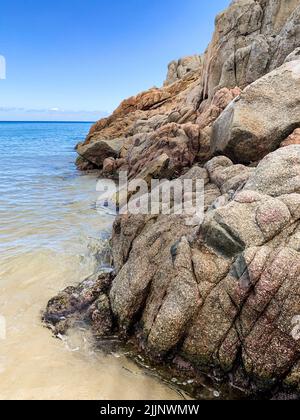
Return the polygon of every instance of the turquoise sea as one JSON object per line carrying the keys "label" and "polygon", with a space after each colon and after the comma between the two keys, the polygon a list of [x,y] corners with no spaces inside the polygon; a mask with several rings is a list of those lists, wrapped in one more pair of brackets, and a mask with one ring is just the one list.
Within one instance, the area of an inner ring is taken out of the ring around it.
{"label": "turquoise sea", "polygon": [[105,354],[93,348],[87,331],[71,331],[68,337],[61,340],[54,339],[49,331],[40,324],[41,312],[50,298],[66,286],[77,283],[94,272],[97,267],[96,254],[110,232],[113,221],[112,215],[96,211],[97,194],[96,190],[97,174],[79,174],[74,164],[76,157],[74,149],[77,142],[83,140],[88,133],[91,123],[12,123],[0,122],[0,348],[0,399],[176,399],[181,397],[176,391],[142,371],[122,354]]}

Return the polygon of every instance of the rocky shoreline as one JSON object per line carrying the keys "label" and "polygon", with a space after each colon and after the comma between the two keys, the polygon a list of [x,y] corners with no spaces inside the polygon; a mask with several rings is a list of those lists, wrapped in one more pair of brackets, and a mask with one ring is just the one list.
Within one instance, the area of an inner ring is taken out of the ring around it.
{"label": "rocky shoreline", "polygon": [[188,57],[170,63],[167,79],[162,88],[153,88],[123,102],[111,116],[100,121],[93,126],[85,142],[77,146],[79,170],[99,169],[103,176],[116,177],[120,171],[128,171],[130,180],[142,180],[150,186],[152,180],[202,180],[204,187],[204,221],[191,223],[187,215],[119,215],[114,223],[111,244],[113,269],[93,276],[78,286],[68,288],[50,301],[44,315],[45,322],[53,328],[56,334],[63,334],[79,320],[89,324],[98,340],[115,336],[157,365],[166,366],[173,377],[182,373],[184,381],[193,381],[191,393],[197,397],[204,372],[223,384],[243,391],[239,398],[298,399],[300,392],[300,154],[300,0],[236,0],[216,18],[216,29],[207,51],[201,56]]}

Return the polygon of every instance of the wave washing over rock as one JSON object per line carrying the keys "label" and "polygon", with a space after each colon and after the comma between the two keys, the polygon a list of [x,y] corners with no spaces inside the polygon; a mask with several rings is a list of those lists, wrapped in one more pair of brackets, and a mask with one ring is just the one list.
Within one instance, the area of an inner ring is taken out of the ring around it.
{"label": "wave washing over rock", "polygon": [[186,378],[194,377],[193,393],[197,396],[197,380],[201,371],[244,392],[247,397],[284,398],[300,398],[300,342],[299,338],[300,302],[300,15],[300,0],[234,0],[227,10],[217,16],[214,37],[204,55],[183,58],[170,64],[167,79],[162,88],[154,88],[124,101],[110,117],[101,120],[93,126],[85,142],[77,146],[79,169],[98,169],[111,178],[121,171],[128,171],[130,179],[140,178],[150,184],[151,178],[166,179],[184,178],[202,179],[205,185],[205,215],[203,223],[191,226],[186,216],[122,215],[116,218],[111,241],[114,269],[113,273],[98,273],[75,288],[69,288],[49,302],[44,318],[61,334],[79,317],[90,323],[96,337],[116,335],[152,360],[166,366]]}

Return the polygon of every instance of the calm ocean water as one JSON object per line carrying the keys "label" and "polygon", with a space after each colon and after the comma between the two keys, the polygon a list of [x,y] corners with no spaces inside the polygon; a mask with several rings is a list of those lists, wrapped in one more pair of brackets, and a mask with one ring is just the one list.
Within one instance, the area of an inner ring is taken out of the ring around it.
{"label": "calm ocean water", "polygon": [[82,280],[97,268],[95,254],[104,237],[110,233],[113,216],[95,211],[97,177],[92,174],[80,174],[73,165],[76,157],[74,145],[85,137],[90,127],[88,123],[0,123],[0,355],[0,399],[161,399],[179,398],[178,394],[156,379],[146,375],[121,354],[105,355],[91,348],[86,332],[73,332],[64,342],[54,339],[49,331],[41,326],[40,315],[48,300],[64,287]]}

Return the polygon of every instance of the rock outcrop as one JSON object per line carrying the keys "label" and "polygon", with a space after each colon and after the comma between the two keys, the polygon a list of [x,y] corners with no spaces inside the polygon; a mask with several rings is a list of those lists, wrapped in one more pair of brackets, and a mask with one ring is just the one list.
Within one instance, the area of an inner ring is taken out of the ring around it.
{"label": "rock outcrop", "polygon": [[203,68],[203,56],[194,55],[194,56],[185,57],[177,61],[173,61],[169,64],[167,77],[165,83],[164,81],[164,86],[167,86],[176,82],[186,77],[189,73],[198,71]]}
{"label": "rock outcrop", "polygon": [[[124,340],[134,342],[151,359],[172,362],[180,360],[180,366],[193,366],[194,370],[216,375],[252,396],[262,392],[269,398],[292,391],[298,399],[300,392],[300,164],[300,84],[300,0],[235,0],[216,20],[216,28],[212,41],[204,55],[186,58],[170,64],[167,80],[162,88],[155,88],[124,101],[110,117],[100,121],[93,126],[85,142],[78,146],[79,166],[85,169],[98,168],[110,176],[126,169],[131,180],[143,180],[150,187],[152,179],[169,180],[172,189],[177,181],[191,180],[200,182],[203,187],[203,219],[186,213],[156,214],[122,214],[116,217],[111,241],[113,270],[110,274],[98,274],[77,287],[68,289],[48,303],[45,319],[59,334],[79,319],[84,320],[90,324],[96,336],[117,335]],[[190,202],[195,201],[196,192],[193,188],[188,197]],[[176,209],[174,196],[170,208]],[[141,192],[138,199],[140,205],[144,196]]]}
{"label": "rock outcrop", "polygon": [[293,321],[300,313],[299,296],[300,282],[300,146],[292,144],[269,155],[254,169],[233,164],[227,157],[217,157],[207,163],[206,168],[194,167],[186,177],[196,176],[204,181],[207,201],[204,222],[199,227],[187,224],[187,216],[137,216],[131,215],[118,217],[114,225],[112,248],[116,271],[113,279],[107,275],[87,281],[77,288],[70,288],[49,303],[46,318],[54,323],[58,331],[65,327],[76,311],[89,321],[99,337],[117,329],[121,337],[127,338],[134,330],[148,352],[160,358],[174,351],[201,369],[216,368],[229,373],[238,387],[241,381],[247,390],[272,389],[280,384],[295,384],[300,387],[296,379],[297,366],[300,362],[299,343],[293,336]]}
{"label": "rock outcrop", "polygon": [[236,86],[244,88],[267,73],[283,64],[287,56],[299,47],[299,23],[300,12],[298,0],[234,0],[226,11],[218,15],[216,19],[216,30],[204,58],[204,97],[212,98],[216,90],[225,87],[232,88]]}
{"label": "rock outcrop", "polygon": [[[81,157],[101,169],[105,159],[109,157],[126,160],[116,166],[123,168],[130,165],[132,150],[137,154],[141,142],[150,137],[158,130],[170,124],[179,124],[194,123],[198,116],[197,109],[201,100],[201,75],[202,71],[201,67],[186,73],[182,79],[175,80],[175,82],[160,89],[153,88],[134,97],[125,100],[111,116],[100,121],[93,126],[86,140],[83,144],[78,145],[77,150]],[[107,153],[106,145],[112,143],[111,154]],[[122,146],[117,153],[114,145],[117,141],[118,147],[121,141]]]}
{"label": "rock outcrop", "polygon": [[[198,151],[195,161],[204,162],[210,159],[214,153],[225,153],[236,161],[244,162],[257,161],[277,147],[297,126],[297,76],[299,66],[291,63],[299,60],[300,18],[300,6],[298,0],[239,0],[232,2],[229,8],[217,17],[214,36],[206,52],[201,56],[191,56],[170,63],[166,82],[162,88],[153,88],[123,102],[111,117],[103,119],[93,126],[84,144],[78,146],[79,159],[78,166],[83,169],[90,169],[90,165],[102,169],[105,158],[113,158],[118,162],[108,167],[112,173],[127,169],[135,174],[137,169],[132,167],[131,155],[137,156],[140,149],[140,143],[151,142],[150,160],[152,155],[159,152],[160,145],[154,153],[156,136],[159,140],[161,129],[167,134],[168,128],[163,128],[172,122],[179,126],[188,123],[197,124],[200,129]],[[236,102],[228,109],[214,130],[211,149],[211,126],[231,101],[250,85],[249,91],[242,92],[241,100]],[[276,131],[276,136],[270,141],[273,134],[266,130],[266,120],[268,120],[267,128],[274,120],[274,127],[268,127]],[[123,143],[123,148],[116,150],[114,145],[115,141]],[[134,158],[134,166],[141,166],[146,162],[143,156],[139,165]],[[106,146],[108,142],[112,143],[111,154]],[[252,113],[248,120],[242,114]],[[227,124],[229,133],[225,132],[224,120]],[[290,77],[286,77],[285,72],[290,68]],[[283,103],[289,109],[279,109]],[[183,162],[177,173],[185,167]],[[291,102],[296,101],[294,110]],[[283,95],[290,98],[288,103]],[[231,118],[235,118],[230,128]],[[285,62],[289,63],[278,70]],[[173,129],[169,131],[172,139]],[[256,85],[251,85],[259,79]],[[257,119],[257,126],[253,126]]]}

